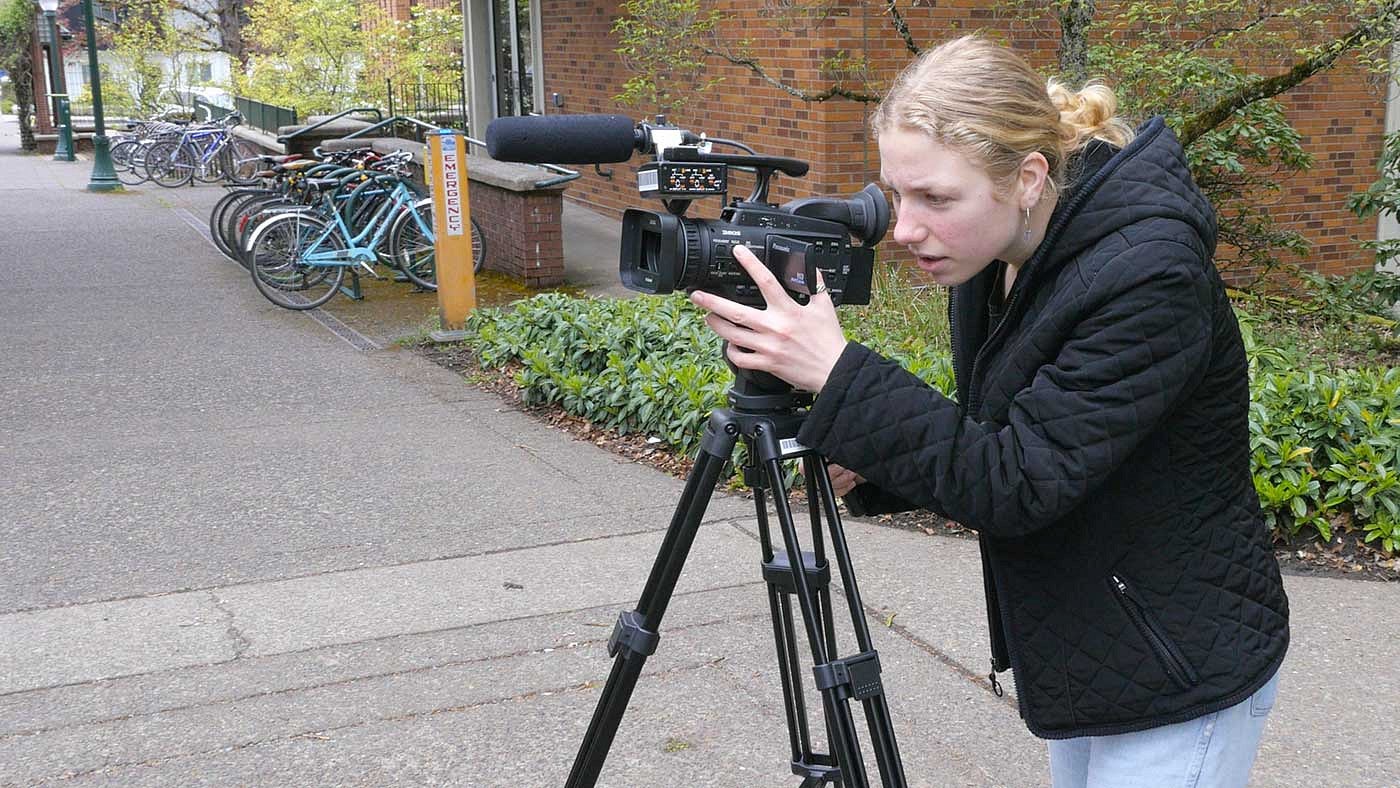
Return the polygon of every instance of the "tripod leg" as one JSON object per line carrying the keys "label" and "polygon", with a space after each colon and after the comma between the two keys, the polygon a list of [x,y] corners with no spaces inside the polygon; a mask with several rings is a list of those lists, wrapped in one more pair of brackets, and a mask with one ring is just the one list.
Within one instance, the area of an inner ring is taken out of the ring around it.
{"label": "tripod leg", "polygon": [[740,430],[727,411],[717,411],[711,418],[699,453],[636,608],[621,614],[608,647],[615,661],[566,783],[567,788],[592,788],[596,782],[647,657],[654,653],[659,638],[658,629],[724,465],[730,458]]}
{"label": "tripod leg", "polygon": [[[819,455],[812,454],[805,465],[808,479],[814,479],[831,538],[831,546],[838,565],[849,606],[858,647],[862,653],[875,654],[849,554],[849,547],[836,505],[836,499],[827,470],[827,462]],[[879,768],[886,786],[904,786],[906,782],[886,698],[882,685],[862,700]]]}
{"label": "tripod leg", "polygon": [[[775,494],[777,490],[782,490],[783,476],[780,453],[775,440],[772,449],[762,451],[771,484],[775,492],[774,503],[788,556],[799,556],[793,564],[792,577],[807,632],[815,673],[827,668],[830,660],[826,652],[826,628],[821,626],[821,612],[816,591],[809,583],[800,558],[802,554],[787,496]],[[824,687],[819,686],[830,731],[830,746],[840,772],[841,784],[846,788],[867,788],[868,781],[851,711],[848,705],[837,698],[832,686]]]}

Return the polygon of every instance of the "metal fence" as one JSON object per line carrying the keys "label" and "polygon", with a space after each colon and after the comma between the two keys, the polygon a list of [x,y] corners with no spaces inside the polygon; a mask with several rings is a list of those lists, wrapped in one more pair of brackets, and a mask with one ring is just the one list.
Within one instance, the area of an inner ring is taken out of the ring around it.
{"label": "metal fence", "polygon": [[241,113],[248,125],[276,135],[280,126],[296,125],[298,121],[296,109],[287,108],[263,103],[239,96],[235,96],[234,100],[236,110]]}
{"label": "metal fence", "polygon": [[217,120],[233,113],[235,110],[209,102],[199,97],[194,97],[192,101],[193,114],[197,121],[210,121]]}
{"label": "metal fence", "polygon": [[392,80],[386,80],[386,92],[389,117],[403,116],[413,118],[439,127],[463,130],[467,129],[467,109],[464,83],[460,81],[445,83],[425,83],[419,82],[394,84]]}

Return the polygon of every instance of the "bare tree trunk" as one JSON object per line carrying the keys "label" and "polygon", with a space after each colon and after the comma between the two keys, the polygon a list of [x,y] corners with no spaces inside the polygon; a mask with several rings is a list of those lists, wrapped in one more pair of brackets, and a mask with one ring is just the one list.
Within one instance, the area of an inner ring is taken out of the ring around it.
{"label": "bare tree trunk", "polygon": [[23,151],[37,151],[37,143],[34,136],[32,109],[34,105],[33,74],[33,63],[30,50],[27,46],[22,49],[15,63],[15,71],[11,76],[15,89],[16,104],[19,108],[19,118],[21,145]]}
{"label": "bare tree trunk", "polygon": [[1088,80],[1088,30],[1092,23],[1096,10],[1096,0],[1066,0],[1056,13],[1061,27],[1061,39],[1058,55],[1060,72],[1072,86],[1078,87]]}
{"label": "bare tree trunk", "polygon": [[244,0],[220,0],[216,8],[218,37],[224,51],[236,60],[240,69],[246,68],[249,55],[248,48],[243,36],[243,29],[249,21]]}

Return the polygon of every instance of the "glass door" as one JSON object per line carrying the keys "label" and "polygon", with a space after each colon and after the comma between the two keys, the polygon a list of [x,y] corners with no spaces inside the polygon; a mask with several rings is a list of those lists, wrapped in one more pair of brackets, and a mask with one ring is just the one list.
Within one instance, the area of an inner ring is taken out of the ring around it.
{"label": "glass door", "polygon": [[530,0],[492,0],[493,40],[493,79],[496,104],[496,113],[499,117],[530,114],[535,111],[535,89],[533,32],[531,22]]}

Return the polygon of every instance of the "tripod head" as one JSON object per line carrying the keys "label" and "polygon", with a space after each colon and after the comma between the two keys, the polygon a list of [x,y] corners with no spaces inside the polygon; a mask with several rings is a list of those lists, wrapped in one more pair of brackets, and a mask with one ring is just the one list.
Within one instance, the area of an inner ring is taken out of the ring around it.
{"label": "tripod head", "polygon": [[743,369],[735,366],[728,356],[729,342],[723,342],[723,353],[726,363],[736,378],[728,393],[729,402],[736,413],[748,415],[753,414],[788,414],[811,405],[814,395],[810,392],[796,390],[785,381],[767,372]]}

